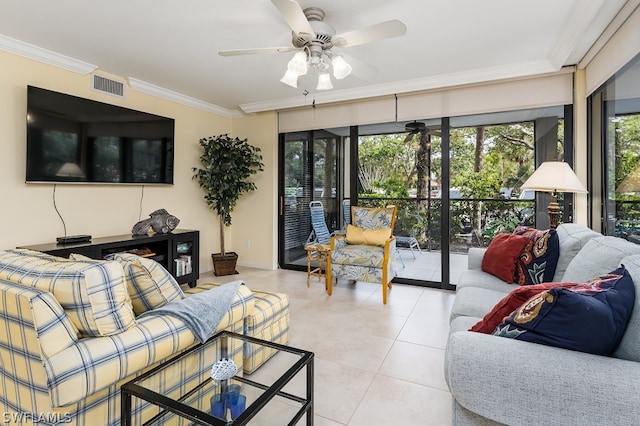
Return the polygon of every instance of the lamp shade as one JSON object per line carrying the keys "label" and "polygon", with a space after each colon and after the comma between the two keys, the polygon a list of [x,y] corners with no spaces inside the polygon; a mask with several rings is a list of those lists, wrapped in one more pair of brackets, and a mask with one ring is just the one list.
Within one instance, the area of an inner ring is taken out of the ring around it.
{"label": "lamp shade", "polygon": [[80,167],[77,163],[68,162],[63,164],[59,170],[57,171],[56,176],[63,177],[80,178],[84,177],[84,174]]}
{"label": "lamp shade", "polygon": [[636,193],[640,192],[640,163],[628,174],[616,189],[615,192],[620,194],[625,193]]}
{"label": "lamp shade", "polygon": [[297,76],[301,76],[307,74],[307,54],[303,51],[298,51],[288,63],[288,69],[294,72]]}
{"label": "lamp shade", "polygon": [[291,68],[288,68],[284,75],[280,80],[281,82],[290,86],[294,88],[298,88],[297,87],[298,74],[290,69]]}
{"label": "lamp shade", "polygon": [[348,76],[352,72],[352,68],[345,60],[342,56],[334,56],[332,60],[333,72],[335,79],[342,79]]}
{"label": "lamp shade", "polygon": [[319,73],[318,78],[317,90],[329,90],[333,88],[329,73],[327,72],[323,72]]}
{"label": "lamp shade", "polygon": [[521,187],[521,189],[527,189],[539,191],[554,192],[563,192],[584,193],[588,192],[569,165],[561,161],[550,161],[548,162],[543,162],[527,180]]}

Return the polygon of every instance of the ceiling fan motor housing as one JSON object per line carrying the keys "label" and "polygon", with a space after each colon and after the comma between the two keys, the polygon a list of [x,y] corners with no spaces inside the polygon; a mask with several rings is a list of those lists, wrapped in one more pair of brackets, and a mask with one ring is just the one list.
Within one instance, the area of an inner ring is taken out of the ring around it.
{"label": "ceiling fan motor housing", "polygon": [[293,32],[292,42],[295,47],[302,48],[306,46],[315,45],[320,45],[324,51],[332,47],[332,38],[336,33],[335,29],[331,26],[323,21],[325,14],[322,9],[314,7],[305,8],[303,12],[315,34],[315,38],[307,34],[297,34]]}
{"label": "ceiling fan motor housing", "polygon": [[425,131],[426,127],[425,123],[421,122],[413,121],[415,122],[410,122],[405,124],[405,129],[408,131],[412,132],[421,131]]}

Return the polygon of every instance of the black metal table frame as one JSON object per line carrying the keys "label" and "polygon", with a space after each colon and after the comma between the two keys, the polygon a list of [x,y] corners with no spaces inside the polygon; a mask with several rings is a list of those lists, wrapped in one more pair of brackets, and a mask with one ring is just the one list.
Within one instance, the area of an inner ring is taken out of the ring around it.
{"label": "black metal table frame", "polygon": [[[121,386],[121,425],[131,426],[132,395],[163,408],[161,412],[145,423],[150,423],[171,412],[186,418],[198,425],[246,425],[270,401],[277,395],[302,404],[300,409],[287,425],[295,425],[307,413],[307,426],[313,426],[314,353],[279,344],[227,331],[220,331],[205,342],[197,345],[168,360]],[[258,344],[295,354],[301,358],[270,386],[259,383],[243,377],[234,377],[233,379],[261,389],[265,391],[237,418],[230,422],[215,417],[207,412],[198,410],[181,402],[213,380],[209,377],[186,393],[178,401],[140,386],[135,383],[152,375],[178,359],[196,351],[215,340],[219,340],[222,347],[221,351],[225,358],[226,342],[227,337],[240,339],[246,342]],[[303,368],[306,368],[306,399],[282,391],[283,387],[293,379]]]}

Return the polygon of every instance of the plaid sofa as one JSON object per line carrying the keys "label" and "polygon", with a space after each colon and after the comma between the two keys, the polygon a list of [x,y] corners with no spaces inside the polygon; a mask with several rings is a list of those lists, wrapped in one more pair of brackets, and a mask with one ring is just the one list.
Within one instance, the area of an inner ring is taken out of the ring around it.
{"label": "plaid sofa", "polygon": [[[120,386],[134,377],[198,343],[197,339],[180,319],[167,316],[147,316],[136,318],[125,284],[129,279],[112,262],[67,260],[35,252],[9,250],[0,252],[0,403],[5,419],[15,423],[34,424],[116,425],[120,423]],[[162,385],[169,394],[191,388],[211,367],[211,361],[196,350],[194,356],[163,378]],[[247,318],[255,309],[255,299],[251,289],[241,285],[227,313],[216,330],[228,330],[242,334],[247,326]],[[159,409],[133,397],[133,424],[140,424],[157,414]],[[244,348],[232,348],[237,365],[242,365]],[[203,284],[193,292],[204,291],[216,284]],[[182,292],[178,295],[171,289],[172,297],[185,298]],[[75,305],[69,300],[75,297],[79,300]]]}

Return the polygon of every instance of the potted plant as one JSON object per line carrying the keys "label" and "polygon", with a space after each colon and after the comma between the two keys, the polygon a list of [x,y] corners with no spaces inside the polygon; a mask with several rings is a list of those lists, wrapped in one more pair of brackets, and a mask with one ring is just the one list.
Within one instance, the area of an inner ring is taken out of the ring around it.
{"label": "potted plant", "polygon": [[221,252],[212,254],[215,276],[236,274],[237,253],[225,251],[224,227],[231,225],[231,214],[238,200],[242,194],[256,189],[255,183],[247,179],[263,169],[264,165],[261,161],[260,149],[247,143],[247,139],[231,138],[227,133],[222,135],[200,139],[199,143],[205,152],[200,156],[201,168],[193,167],[193,178],[204,191],[204,199],[208,206],[218,214],[220,222],[220,236]]}

